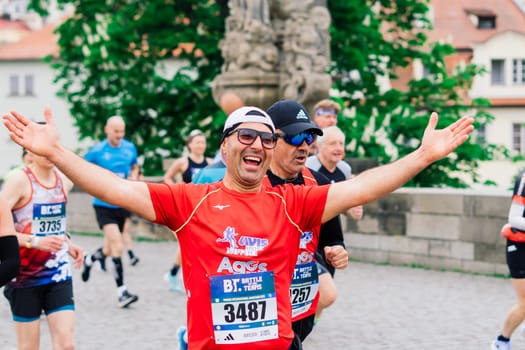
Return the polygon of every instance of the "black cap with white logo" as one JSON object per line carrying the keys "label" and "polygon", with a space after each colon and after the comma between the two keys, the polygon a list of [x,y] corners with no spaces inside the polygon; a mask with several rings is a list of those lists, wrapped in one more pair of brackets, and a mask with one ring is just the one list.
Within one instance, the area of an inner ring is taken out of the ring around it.
{"label": "black cap with white logo", "polygon": [[318,135],[323,135],[322,130],[317,127],[310,119],[306,109],[298,102],[291,100],[280,100],[269,107],[266,111],[271,118],[276,129],[280,129],[288,135],[294,135],[305,131],[309,131]]}

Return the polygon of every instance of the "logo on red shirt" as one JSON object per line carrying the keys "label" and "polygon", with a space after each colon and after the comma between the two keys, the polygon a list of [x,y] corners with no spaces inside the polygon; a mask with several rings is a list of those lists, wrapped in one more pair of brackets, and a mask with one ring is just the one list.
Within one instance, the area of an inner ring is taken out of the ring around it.
{"label": "logo on red shirt", "polygon": [[[222,238],[218,238],[215,242],[221,242],[228,243],[229,247],[226,249],[227,254],[235,255],[248,256],[257,256],[259,251],[264,250],[268,245],[268,239],[262,238],[243,235],[239,236],[236,232],[234,227],[227,227],[222,234]],[[236,236],[238,236],[238,240]]]}

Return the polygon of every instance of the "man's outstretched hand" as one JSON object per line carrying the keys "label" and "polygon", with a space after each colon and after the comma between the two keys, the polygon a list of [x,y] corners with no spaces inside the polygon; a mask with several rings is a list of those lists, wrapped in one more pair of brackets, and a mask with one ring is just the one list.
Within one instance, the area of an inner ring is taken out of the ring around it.
{"label": "man's outstretched hand", "polygon": [[439,130],[436,127],[438,120],[438,114],[434,112],[431,115],[422,139],[420,149],[423,153],[429,164],[438,160],[446,156],[467,140],[470,134],[473,130],[473,118],[469,117],[463,117],[458,120],[447,127]]}
{"label": "man's outstretched hand", "polygon": [[3,124],[9,131],[9,135],[12,140],[19,145],[36,154],[49,158],[53,153],[54,147],[58,146],[58,132],[49,106],[44,109],[45,124],[40,124],[32,121],[15,110],[3,115]]}

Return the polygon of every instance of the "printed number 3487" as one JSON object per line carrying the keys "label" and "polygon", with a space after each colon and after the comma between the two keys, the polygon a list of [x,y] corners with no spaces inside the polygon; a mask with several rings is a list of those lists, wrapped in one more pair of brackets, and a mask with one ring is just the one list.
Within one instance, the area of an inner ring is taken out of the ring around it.
{"label": "printed number 3487", "polygon": [[226,311],[225,318],[225,322],[232,323],[236,321],[253,321],[262,320],[265,318],[266,306],[266,301],[257,301],[259,302],[240,303],[236,305],[234,304],[224,304],[224,310]]}

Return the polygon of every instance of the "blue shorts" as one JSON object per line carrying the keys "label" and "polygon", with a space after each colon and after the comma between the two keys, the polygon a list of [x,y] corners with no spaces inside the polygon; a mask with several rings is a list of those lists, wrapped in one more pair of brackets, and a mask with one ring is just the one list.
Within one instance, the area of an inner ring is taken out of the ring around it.
{"label": "blue shorts", "polygon": [[43,310],[46,315],[56,312],[66,310],[74,310],[73,287],[72,280],[46,284],[33,287],[21,288],[13,288],[7,285],[4,289],[4,295],[9,301],[14,322],[32,322],[39,319]]}

